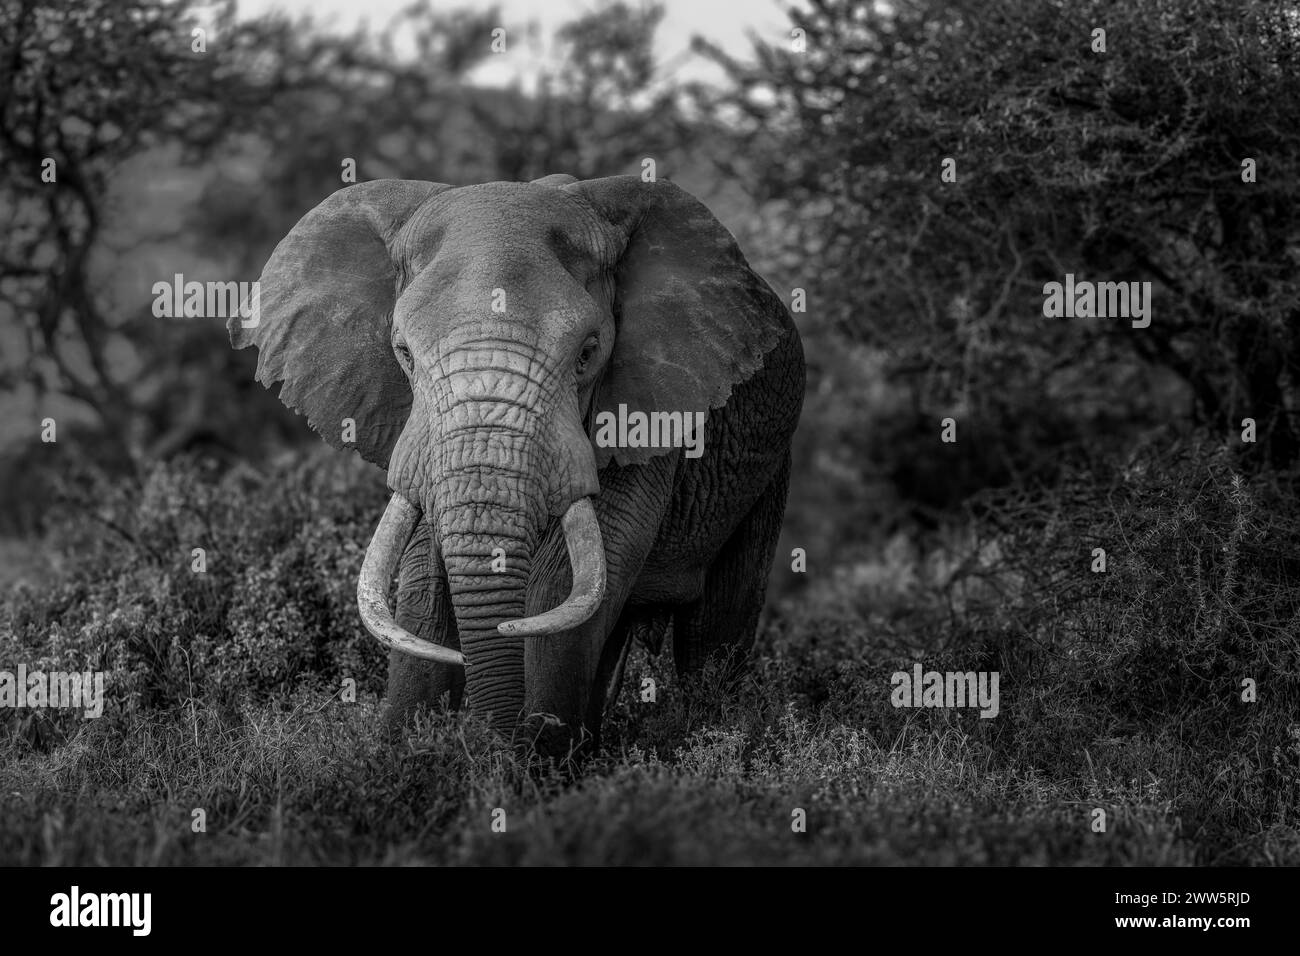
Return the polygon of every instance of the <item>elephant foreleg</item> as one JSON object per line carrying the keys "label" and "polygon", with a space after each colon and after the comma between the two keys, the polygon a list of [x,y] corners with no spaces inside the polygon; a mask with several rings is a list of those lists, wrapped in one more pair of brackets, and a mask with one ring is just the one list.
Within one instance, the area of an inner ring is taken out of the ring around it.
{"label": "elephant foreleg", "polygon": [[[403,555],[399,571],[395,621],[416,636],[452,648],[460,648],[445,572],[427,522],[421,521],[417,526]],[[391,736],[399,734],[418,705],[435,705],[444,694],[448,694],[450,706],[454,709],[461,707],[465,680],[463,668],[423,660],[392,650],[389,659],[387,706],[384,718],[385,728]]]}
{"label": "elephant foreleg", "polygon": [[[618,469],[603,476],[601,493],[593,500],[607,558],[606,595],[599,609],[583,624],[566,632],[526,639],[525,656],[527,687],[525,735],[543,752],[557,755],[583,737],[596,743],[607,694],[623,659],[631,630],[623,619],[626,602],[654,544],[670,502],[677,457],[669,455],[642,465]],[[535,559],[527,601],[529,611],[551,607],[569,592],[571,573],[562,535],[551,533]]]}

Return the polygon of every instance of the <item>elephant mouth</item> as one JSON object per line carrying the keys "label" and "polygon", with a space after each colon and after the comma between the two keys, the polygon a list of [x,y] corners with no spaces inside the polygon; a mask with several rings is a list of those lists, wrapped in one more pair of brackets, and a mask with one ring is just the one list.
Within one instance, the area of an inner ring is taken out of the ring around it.
{"label": "elephant mouth", "polygon": [[[400,493],[393,493],[366,552],[357,587],[358,606],[364,628],[384,646],[421,659],[464,666],[463,653],[417,637],[396,624],[386,594],[411,534],[421,516],[420,509]],[[562,527],[573,573],[571,592],[561,605],[535,616],[500,622],[497,629],[502,635],[518,637],[541,636],[563,632],[582,624],[591,617],[603,600],[606,584],[605,550],[594,508],[589,497],[576,498],[563,514]]]}

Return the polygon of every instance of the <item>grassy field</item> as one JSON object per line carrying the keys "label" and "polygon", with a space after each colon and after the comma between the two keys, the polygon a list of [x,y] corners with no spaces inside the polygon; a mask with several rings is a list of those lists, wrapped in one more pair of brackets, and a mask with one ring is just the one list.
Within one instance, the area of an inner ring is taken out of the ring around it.
{"label": "grassy field", "polygon": [[[1191,863],[1196,853],[1157,783],[1116,780],[1083,764],[1068,778],[997,766],[992,754],[960,727],[912,721],[878,740],[882,727],[846,721],[831,703],[802,716],[799,703],[778,704],[800,679],[799,668],[777,658],[763,658],[759,677],[727,708],[630,703],[619,716],[616,740],[573,781],[562,771],[530,768],[495,749],[479,725],[441,714],[420,725],[402,746],[383,745],[375,732],[378,702],[371,697],[350,705],[305,691],[277,704],[252,705],[224,714],[210,708],[87,723],[70,741],[45,753],[7,754],[0,775],[7,805],[0,846],[5,862],[31,864],[341,863],[346,864],[550,864],[843,863],[900,864]],[[1103,805],[1113,816],[1106,834],[1090,832],[1088,810]],[[192,833],[193,810],[203,809],[207,833]],[[795,808],[806,811],[807,832],[792,832]],[[495,809],[504,809],[504,834],[492,828]]]}
{"label": "grassy field", "polygon": [[[1103,490],[1111,513],[1077,502],[1071,512],[1026,498],[990,502],[985,514],[940,549],[888,548],[876,558],[844,563],[773,602],[742,686],[722,695],[708,675],[684,687],[673,676],[669,650],[654,659],[638,648],[599,756],[580,766],[533,766],[495,745],[484,728],[464,716],[430,712],[399,745],[377,734],[383,662],[357,624],[350,600],[362,543],[383,491],[353,464],[312,460],[274,475],[209,477],[191,469],[158,469],[141,488],[96,493],[96,520],[81,516],[46,542],[66,556],[51,581],[14,590],[0,609],[0,666],[99,668],[108,674],[105,715],[92,721],[62,710],[0,713],[0,864],[918,864],[1195,865],[1300,863],[1300,691],[1296,593],[1280,541],[1292,540],[1265,488],[1248,489],[1209,454],[1151,465]],[[987,720],[972,710],[893,708],[889,675],[919,660],[934,670],[996,669],[1001,675],[1000,714]],[[1093,538],[1113,542],[1109,571],[1088,573]],[[189,573],[191,547],[206,545],[210,571]],[[1241,677],[1257,681],[1257,701],[1241,701]],[[354,704],[339,690],[350,675],[360,687]],[[641,700],[642,677],[655,679],[655,701]]]}

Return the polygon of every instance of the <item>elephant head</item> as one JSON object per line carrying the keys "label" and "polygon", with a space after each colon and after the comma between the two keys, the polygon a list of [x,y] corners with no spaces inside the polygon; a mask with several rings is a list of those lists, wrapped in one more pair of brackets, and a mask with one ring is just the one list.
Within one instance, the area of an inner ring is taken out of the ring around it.
{"label": "elephant head", "polygon": [[[429,182],[381,179],[340,189],[308,213],[277,246],[260,277],[260,315],[252,328],[236,317],[229,324],[233,346],[259,348],[257,377],[267,388],[281,382],[280,398],[336,448],[352,448],[387,471],[392,497],[366,554],[357,594],[365,627],[384,644],[408,654],[464,667],[468,706],[506,732],[519,722],[525,697],[525,639],[560,641],[600,606],[606,585],[606,546],[591,505],[604,468],[635,467],[671,448],[595,448],[592,427],[598,411],[670,409],[707,412],[725,404],[733,386],[753,375],[782,331],[776,295],[750,271],[733,239],[704,206],[671,182],[647,183],[630,176],[579,182],[565,175],[530,183],[492,183],[457,188]],[[413,527],[426,520],[445,569],[461,652],[415,637],[396,624],[385,596]],[[525,593],[535,551],[552,521],[561,522],[573,571],[569,599],[542,614],[524,617]]]}

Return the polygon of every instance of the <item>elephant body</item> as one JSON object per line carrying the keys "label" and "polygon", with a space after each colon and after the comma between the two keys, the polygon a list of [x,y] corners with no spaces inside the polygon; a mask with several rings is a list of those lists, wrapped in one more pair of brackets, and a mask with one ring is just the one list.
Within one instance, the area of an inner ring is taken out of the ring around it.
{"label": "elephant body", "polygon": [[[504,733],[554,755],[598,738],[603,709],[616,692],[634,635],[657,647],[671,626],[675,666],[688,674],[714,658],[741,659],[753,641],[787,498],[791,440],[803,401],[804,365],[797,329],[778,297],[750,271],[733,240],[702,205],[674,186],[622,177],[580,183],[564,175],[529,183],[457,188],[386,180],[341,190],[305,218],[276,250],[263,275],[263,317],[252,331],[230,325],[234,345],[259,345],[259,379],[285,382],[280,395],[332,443],[331,426],[345,416],[358,421],[360,453],[387,467],[395,502],[407,502],[405,523],[384,518],[370,552],[390,550],[388,563],[368,557],[359,594],[368,628],[390,646],[388,729],[398,731],[414,708],[449,694],[453,706],[469,705]],[[676,448],[601,448],[593,440],[596,412],[621,407],[705,414],[700,456]],[[394,565],[398,579],[395,615],[380,594]]]}
{"label": "elephant body", "polygon": [[[609,466],[599,473],[602,491],[595,501],[609,560],[610,587],[606,605],[561,647],[549,646],[546,638],[533,638],[525,657],[526,713],[560,716],[564,728],[577,718],[590,735],[598,735],[602,709],[616,693],[634,633],[662,640],[672,624],[674,663],[679,673],[695,672],[716,652],[737,658],[752,645],[785,508],[790,466],[789,443],[801,409],[804,381],[800,341],[793,329],[755,377],[737,387],[729,404],[708,420],[702,457],[693,460],[678,451],[641,465]],[[450,599],[426,528],[412,543],[402,569],[397,602],[399,623],[418,635],[437,640],[450,615]],[[392,651],[389,661],[389,718],[396,726],[416,706],[450,692],[453,705],[459,705],[464,683],[461,670]],[[562,533],[553,523],[539,551],[528,582],[525,612],[533,615],[560,602],[571,586]],[[563,747],[565,732],[555,729]],[[546,733],[546,724],[531,732]]]}

